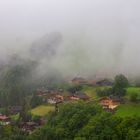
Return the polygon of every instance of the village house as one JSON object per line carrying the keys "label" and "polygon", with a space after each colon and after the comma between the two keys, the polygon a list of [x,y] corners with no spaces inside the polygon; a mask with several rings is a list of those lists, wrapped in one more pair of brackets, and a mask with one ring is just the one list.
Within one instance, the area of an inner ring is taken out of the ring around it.
{"label": "village house", "polygon": [[47,94],[42,92],[38,92],[36,95],[39,97],[43,97],[48,95]]}
{"label": "village house", "polygon": [[87,84],[88,83],[84,78],[80,77],[76,77],[70,81],[74,84]]}
{"label": "village house", "polygon": [[64,91],[62,89],[54,90],[55,89],[49,90],[47,90],[43,89],[45,90],[40,89],[36,91],[39,91],[35,94],[37,95],[35,96],[42,97],[43,101],[45,102],[46,101],[51,104],[55,104],[56,102],[61,100],[62,102],[64,99],[64,97],[60,94]]}
{"label": "village house", "polygon": [[0,125],[6,125],[10,124],[10,118],[8,116],[0,114]]}
{"label": "village house", "polygon": [[47,101],[49,104],[56,104],[58,102],[63,102],[64,100],[64,96],[58,93],[51,93],[48,98]]}
{"label": "village house", "polygon": [[112,86],[113,85],[113,81],[108,79],[102,79],[104,80],[100,80],[96,82],[96,85],[101,86]]}
{"label": "village house", "polygon": [[48,100],[47,98],[47,103],[52,104],[56,104],[57,100],[56,102],[56,98],[49,98]]}
{"label": "village house", "polygon": [[63,93],[63,89],[59,88],[60,89],[51,89],[47,88],[47,89],[43,87],[36,90],[36,96],[44,97],[49,95],[52,94],[58,94]]}
{"label": "village house", "polygon": [[105,97],[101,99],[100,98],[100,102],[99,100],[100,104],[103,108],[104,109],[109,109],[113,110],[117,108],[123,101],[122,99],[115,97],[111,96],[109,97]]}
{"label": "village house", "polygon": [[88,97],[85,93],[81,93],[80,92],[76,93],[73,94],[72,92],[71,95],[69,97],[70,100],[79,100],[88,101],[89,99],[89,95]]}

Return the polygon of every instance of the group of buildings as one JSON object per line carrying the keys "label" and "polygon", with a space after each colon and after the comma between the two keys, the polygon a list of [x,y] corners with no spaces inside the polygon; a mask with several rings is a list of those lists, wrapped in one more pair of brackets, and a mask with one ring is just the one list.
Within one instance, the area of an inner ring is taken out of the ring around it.
{"label": "group of buildings", "polygon": [[[77,100],[89,101],[90,99],[90,97],[86,95],[86,94],[82,92],[78,92],[72,93],[67,91],[67,92],[62,90],[62,89],[57,90],[53,89],[53,90],[52,90],[41,89],[37,90],[36,96],[40,97],[46,102],[50,104],[54,104],[56,107],[58,103],[60,103],[68,101],[79,101]],[[115,110],[122,102],[123,104],[123,100],[119,98],[110,96],[108,97],[100,98],[99,103],[104,109]],[[72,84],[77,85],[91,85],[101,86],[103,85],[110,86],[114,83],[112,81],[107,79],[103,79],[98,81],[92,81],[84,80],[86,79],[79,77],[77,77],[71,80]],[[31,132],[35,129],[42,125],[41,123],[38,123],[30,121],[28,122],[22,122],[21,126],[20,124],[20,129],[23,131],[31,133],[29,132]],[[0,114],[0,125],[3,126],[11,124],[11,118],[8,116]],[[16,114],[20,113],[23,109],[22,106],[12,106],[8,108],[10,114]]]}
{"label": "group of buildings", "polygon": [[[21,106],[10,106],[8,109],[9,115],[0,114],[0,127],[3,127],[9,125],[13,125],[12,116],[19,116],[20,118],[20,114],[23,110],[23,107]],[[45,118],[41,118],[37,121],[39,122],[35,122],[31,120],[30,120],[23,122],[25,121],[20,122],[18,126],[21,131],[29,133],[32,133],[34,129],[35,130],[37,128],[38,128],[46,123],[46,119]]]}
{"label": "group of buildings", "polygon": [[88,96],[84,93],[80,92],[72,93],[68,92],[64,92],[61,90],[52,90],[42,91],[40,90],[36,95],[43,98],[45,100],[46,100],[47,103],[51,104],[55,104],[60,102],[69,101],[76,101],[80,100],[87,101],[89,100],[89,96]]}
{"label": "group of buildings", "polygon": [[74,78],[70,81],[72,84],[81,85],[86,85],[99,86],[112,86],[113,84],[113,80],[104,78],[100,79],[88,80],[84,78],[80,77],[76,77]]}
{"label": "group of buildings", "polygon": [[[3,126],[11,124],[11,117],[6,115],[0,114],[0,125]],[[6,110],[10,113],[8,114],[15,115],[21,112],[23,108],[21,107],[23,106],[12,106],[8,107],[8,110]]]}

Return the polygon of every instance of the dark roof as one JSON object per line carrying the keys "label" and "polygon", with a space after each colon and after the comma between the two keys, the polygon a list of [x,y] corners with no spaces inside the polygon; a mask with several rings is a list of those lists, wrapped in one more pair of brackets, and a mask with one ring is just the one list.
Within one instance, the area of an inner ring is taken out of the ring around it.
{"label": "dark roof", "polygon": [[104,97],[100,99],[100,101],[104,100],[108,100],[109,99],[113,101],[114,102],[124,102],[124,99],[114,96],[110,96],[108,97]]}
{"label": "dark roof", "polygon": [[72,93],[71,92],[71,96],[75,96],[81,99],[89,99],[89,95],[88,97],[85,93],[79,92],[75,93],[74,94]]}
{"label": "dark roof", "polygon": [[103,79],[101,80],[96,82],[97,85],[113,85],[113,81],[108,79]]}
{"label": "dark roof", "polygon": [[115,102],[123,102],[124,100],[124,99],[114,96],[109,96],[110,99]]}
{"label": "dark roof", "polygon": [[6,120],[10,118],[5,115],[0,115],[0,120]]}
{"label": "dark roof", "polygon": [[86,81],[84,78],[80,77],[76,77],[71,80],[73,81],[83,81],[81,82],[85,81],[84,82]]}
{"label": "dark roof", "polygon": [[82,94],[77,96],[81,99],[88,99],[90,98],[86,95]]}

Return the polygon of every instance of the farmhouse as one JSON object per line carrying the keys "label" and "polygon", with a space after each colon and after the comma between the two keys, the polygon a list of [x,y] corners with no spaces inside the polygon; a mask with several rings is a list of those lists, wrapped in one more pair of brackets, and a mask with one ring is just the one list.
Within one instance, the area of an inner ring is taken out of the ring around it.
{"label": "farmhouse", "polygon": [[47,99],[47,102],[50,104],[56,104],[57,100],[56,102],[56,98],[51,98]]}
{"label": "farmhouse", "polygon": [[104,79],[99,81],[98,82],[97,80],[96,85],[103,86],[112,86],[113,85],[113,81],[108,79]]}
{"label": "farmhouse", "polygon": [[46,93],[42,92],[38,92],[36,95],[40,97],[43,97],[47,95]]}
{"label": "farmhouse", "polygon": [[71,95],[69,97],[70,100],[82,100],[86,101],[89,100],[89,95],[88,97],[85,93],[81,93],[80,92],[76,93],[73,94],[72,92]]}
{"label": "farmhouse", "polygon": [[74,84],[87,84],[88,83],[84,78],[80,77],[76,77],[70,81]]}
{"label": "farmhouse", "polygon": [[64,96],[60,94],[56,93],[51,93],[48,98],[47,102],[51,104],[56,104],[58,102],[63,102],[64,100]]}
{"label": "farmhouse", "polygon": [[68,97],[70,98],[68,99],[73,100],[80,100],[80,98],[75,95],[72,95]]}
{"label": "farmhouse", "polygon": [[115,109],[123,102],[122,99],[115,97],[110,96],[112,97],[105,97],[101,99],[100,100],[100,105],[105,109],[109,109],[114,110]]}
{"label": "farmhouse", "polygon": [[10,124],[10,118],[5,115],[0,114],[0,125],[6,125]]}

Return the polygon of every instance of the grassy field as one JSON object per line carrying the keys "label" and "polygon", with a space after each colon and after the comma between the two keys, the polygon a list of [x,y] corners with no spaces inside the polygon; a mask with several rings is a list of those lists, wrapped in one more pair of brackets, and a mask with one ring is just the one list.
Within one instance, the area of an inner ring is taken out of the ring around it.
{"label": "grassy field", "polygon": [[128,98],[129,98],[131,94],[136,93],[138,93],[139,100],[140,98],[140,88],[136,87],[130,87],[128,88],[127,89],[127,93],[125,97]]}
{"label": "grassy field", "polygon": [[96,93],[96,88],[95,87],[85,86],[84,86],[82,91],[87,94],[90,98],[94,99],[98,98],[97,94]]}
{"label": "grassy field", "polygon": [[136,87],[131,87],[127,88],[127,90],[128,94],[133,93],[140,93],[140,88]]}
{"label": "grassy field", "polygon": [[52,111],[54,111],[55,107],[54,106],[42,105],[40,106],[39,106],[31,110],[31,113],[34,115],[41,116],[43,116],[48,115],[46,114]]}
{"label": "grassy field", "polygon": [[126,117],[135,116],[139,116],[140,118],[140,104],[130,103],[131,102],[124,104],[120,105],[120,107],[118,107],[118,109],[115,114],[116,115],[120,117]]}
{"label": "grassy field", "polygon": [[[122,104],[118,109],[116,113],[117,116],[123,117],[136,116],[140,116],[140,103],[138,104],[129,102],[125,104]],[[140,98],[140,88],[134,87],[130,87],[128,88],[127,89],[127,93],[125,97],[125,98],[129,99],[131,94],[136,93],[138,93],[139,100]]]}
{"label": "grassy field", "polygon": [[[86,93],[89,97],[94,98],[92,99],[98,98],[97,94],[96,93],[96,89],[98,88],[102,90],[102,89],[107,88],[109,87],[107,86],[98,87],[84,86],[82,91]],[[130,98],[128,97],[133,93],[138,93],[139,95],[139,99],[140,97],[140,88],[136,87],[130,87],[126,89],[128,90],[127,91],[126,98]]]}
{"label": "grassy field", "polygon": [[[132,115],[140,116],[140,104],[136,104],[129,102],[125,104],[123,104],[121,105],[116,112],[116,115],[121,117],[134,116]],[[40,106],[39,106],[31,110],[31,113],[34,115],[44,116],[45,115],[51,111],[54,111],[55,107],[54,109],[54,106],[46,105],[42,105]],[[86,93],[90,98],[91,96],[91,99],[99,99],[99,97],[96,92],[97,87],[98,88],[103,89],[108,87],[102,87],[104,86],[100,87],[84,86],[83,87],[82,92]],[[139,93],[139,99],[140,97],[140,88],[133,87],[129,87],[128,89],[127,87],[127,93],[126,98],[129,98],[132,93]]]}
{"label": "grassy field", "polygon": [[99,89],[104,90],[102,89],[109,88],[109,86],[93,87],[91,86],[84,86],[82,91],[88,95],[90,97],[92,98],[90,99],[97,99],[101,98],[97,95],[96,90]]}

